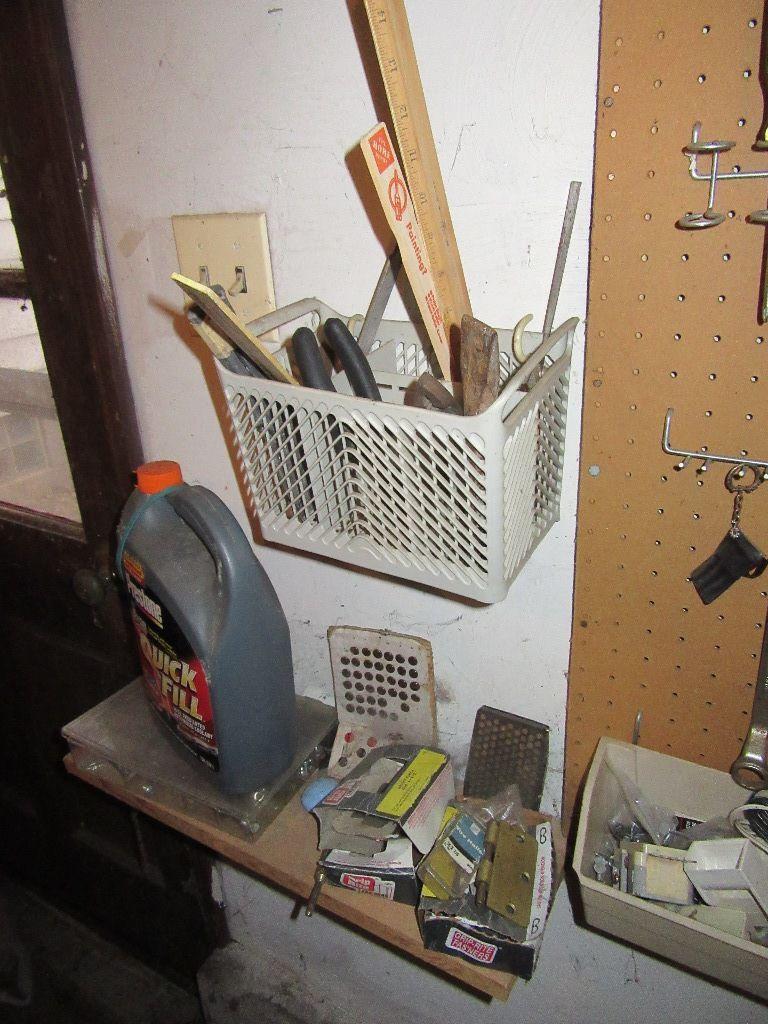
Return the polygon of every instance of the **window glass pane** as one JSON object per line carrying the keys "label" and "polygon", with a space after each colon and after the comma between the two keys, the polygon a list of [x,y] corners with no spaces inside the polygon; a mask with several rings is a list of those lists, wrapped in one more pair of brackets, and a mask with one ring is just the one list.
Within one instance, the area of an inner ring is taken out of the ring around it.
{"label": "window glass pane", "polygon": [[[52,394],[33,309],[30,300],[0,298],[0,502],[15,505],[80,522],[80,514]],[[0,178],[0,270],[21,267],[21,261],[9,209]]]}

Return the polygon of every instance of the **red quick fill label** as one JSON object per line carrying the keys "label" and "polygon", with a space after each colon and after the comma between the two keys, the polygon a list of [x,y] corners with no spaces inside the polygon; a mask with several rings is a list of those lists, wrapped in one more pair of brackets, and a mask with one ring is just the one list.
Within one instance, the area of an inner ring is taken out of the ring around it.
{"label": "red quick fill label", "polygon": [[136,559],[126,555],[123,560],[126,582],[131,601],[131,617],[138,641],[145,688],[151,702],[162,719],[193,752],[212,769],[219,770],[219,761],[209,686],[204,668],[173,616],[146,584],[143,569]]}

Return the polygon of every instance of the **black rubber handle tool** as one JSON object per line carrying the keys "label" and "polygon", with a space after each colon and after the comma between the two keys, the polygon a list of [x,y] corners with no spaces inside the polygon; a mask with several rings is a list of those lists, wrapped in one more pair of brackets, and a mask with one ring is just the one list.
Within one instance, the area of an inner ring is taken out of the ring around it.
{"label": "black rubber handle tool", "polygon": [[325,337],[340,361],[355,395],[377,401],[381,401],[381,395],[370,365],[354,337],[344,323],[337,318],[329,318],[324,325]]}
{"label": "black rubber handle tool", "polygon": [[336,391],[326,365],[316,337],[313,331],[305,327],[301,327],[293,334],[293,353],[302,383],[306,387],[334,392]]}

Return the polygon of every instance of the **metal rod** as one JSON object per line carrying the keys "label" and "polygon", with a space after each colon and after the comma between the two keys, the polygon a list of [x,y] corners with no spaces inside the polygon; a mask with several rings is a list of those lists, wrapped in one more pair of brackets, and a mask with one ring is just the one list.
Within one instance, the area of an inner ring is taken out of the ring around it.
{"label": "metal rod", "polygon": [[731,456],[714,454],[708,450],[691,451],[682,449],[673,448],[670,442],[671,423],[674,412],[674,408],[668,408],[665,418],[662,439],[662,448],[665,454],[679,457],[683,459],[695,459],[707,463],[720,463],[732,465],[749,467],[761,470],[764,474],[768,466],[768,459],[760,461],[742,456]]}
{"label": "metal rod", "polygon": [[578,204],[581,182],[573,180],[570,184],[552,280],[545,315],[542,333],[542,340],[546,340],[551,333],[560,291]]}
{"label": "metal rod", "polygon": [[716,152],[712,154],[710,182],[707,206],[710,210],[714,208],[714,204],[717,180],[718,180],[717,174],[719,155],[720,154]]}
{"label": "metal rod", "polygon": [[[701,151],[692,151],[686,148],[689,158],[689,173],[694,180],[715,182],[722,180],[749,179],[761,179],[768,178],[768,171],[742,171],[717,174],[717,158],[721,151],[728,151],[734,144],[728,142],[726,150],[717,150],[711,153],[713,163],[713,167],[708,174],[702,174],[698,169],[697,156],[702,155]],[[692,129],[691,138],[691,147],[697,147],[701,145],[700,141],[701,123],[695,122]],[[713,206],[714,196],[714,191],[711,187],[709,206]]]}
{"label": "metal rod", "polygon": [[[768,171],[741,171],[737,172],[729,172],[717,174],[716,179],[718,181],[742,179],[764,179],[768,178]],[[697,158],[699,154],[689,154],[690,160],[689,170],[692,178],[698,181],[709,181],[712,173],[704,174],[698,171],[697,162]],[[713,154],[713,156],[719,156],[719,154]]]}
{"label": "metal rod", "polygon": [[395,248],[391,255],[387,257],[376,285],[357,340],[362,352],[367,355],[373,345],[390,297],[395,285],[397,276],[402,266],[402,260],[399,249]]}

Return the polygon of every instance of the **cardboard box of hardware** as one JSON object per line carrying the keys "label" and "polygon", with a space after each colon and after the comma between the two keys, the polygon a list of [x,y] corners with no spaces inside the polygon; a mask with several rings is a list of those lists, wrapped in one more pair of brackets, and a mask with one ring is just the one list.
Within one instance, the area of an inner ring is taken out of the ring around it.
{"label": "cardboard box of hardware", "polygon": [[404,834],[421,853],[426,853],[433,845],[440,829],[444,809],[454,794],[454,780],[449,756],[441,750],[417,745],[393,744],[375,749],[334,789],[312,810],[319,822],[319,848],[323,850],[341,850],[367,857],[383,852],[389,840]]}
{"label": "cardboard box of hardware", "polygon": [[439,831],[445,807],[454,794],[453,772],[448,755],[436,749],[417,745],[393,744],[373,750],[352,772],[312,810],[319,822],[319,849],[327,851],[319,861],[326,879],[336,885],[416,906],[419,886],[414,865],[433,845]]}
{"label": "cardboard box of hardware", "polygon": [[418,911],[419,923],[425,947],[492,968],[511,972],[525,979],[530,979],[534,971],[551,901],[553,877],[552,825],[548,820],[529,827],[538,842],[535,876],[532,880],[531,908],[525,929],[507,928],[505,921],[496,914],[476,907],[471,892],[462,900],[443,901],[431,898],[428,888],[423,889]]}
{"label": "cardboard box of hardware", "polygon": [[414,861],[420,859],[408,837],[396,837],[388,842],[384,851],[370,856],[355,854],[342,850],[332,850],[319,861],[324,869],[326,880],[341,887],[372,894],[413,906],[418,903],[419,887]]}

